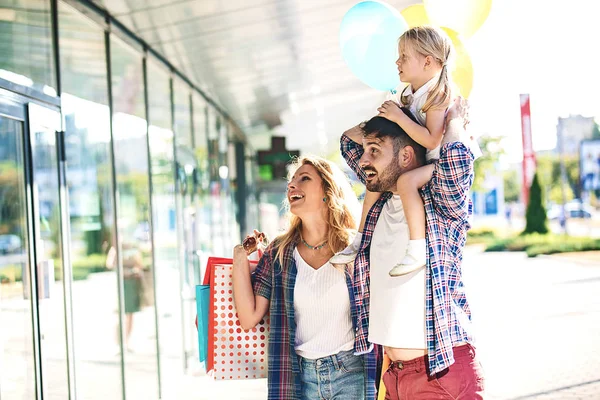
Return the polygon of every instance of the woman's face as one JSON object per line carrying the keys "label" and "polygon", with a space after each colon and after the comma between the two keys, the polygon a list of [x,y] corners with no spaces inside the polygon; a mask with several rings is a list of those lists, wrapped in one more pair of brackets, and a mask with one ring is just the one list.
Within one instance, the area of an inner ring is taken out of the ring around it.
{"label": "woman's face", "polygon": [[309,164],[305,164],[298,168],[288,183],[288,189],[287,196],[290,206],[290,211],[295,215],[302,218],[305,215],[317,213],[324,213],[327,209],[327,205],[323,200],[325,194],[322,186],[323,182],[315,167]]}

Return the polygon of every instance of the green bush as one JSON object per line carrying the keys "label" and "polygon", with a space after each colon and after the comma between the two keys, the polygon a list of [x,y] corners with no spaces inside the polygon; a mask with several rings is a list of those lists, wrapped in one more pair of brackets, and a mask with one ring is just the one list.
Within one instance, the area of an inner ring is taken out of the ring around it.
{"label": "green bush", "polygon": [[524,235],[533,233],[548,234],[547,217],[542,198],[542,189],[538,179],[537,172],[533,178],[529,193],[529,199],[526,211],[526,226],[523,232]]}
{"label": "green bush", "polygon": [[552,254],[574,252],[589,251],[600,250],[600,239],[591,239],[581,240],[561,242],[543,245],[535,245],[527,248],[526,252],[529,257],[535,257],[542,254]]}
{"label": "green bush", "polygon": [[525,251],[529,257],[534,257],[541,254],[551,254],[569,252],[596,250],[600,250],[600,239],[585,238],[551,234],[530,234],[528,235],[521,235],[508,238],[500,239],[494,241],[486,247],[485,252],[502,251]]}
{"label": "green bush", "polygon": [[[102,254],[91,254],[86,256],[75,258],[72,262],[73,269],[72,270],[73,280],[82,280],[87,278],[90,273],[101,272],[107,271],[106,264],[106,255]],[[55,260],[55,280],[62,280],[62,266],[60,260]]]}
{"label": "green bush", "polygon": [[473,229],[468,231],[467,240],[467,244],[481,244],[481,243],[485,244],[489,243],[494,240],[499,236],[495,230],[490,228],[480,228],[478,229]]}

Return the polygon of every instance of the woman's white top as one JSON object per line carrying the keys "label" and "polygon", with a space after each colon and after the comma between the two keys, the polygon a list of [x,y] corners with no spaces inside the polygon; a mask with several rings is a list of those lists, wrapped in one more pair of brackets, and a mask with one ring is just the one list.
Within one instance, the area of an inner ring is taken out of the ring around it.
{"label": "woman's white top", "polygon": [[296,247],[293,252],[297,268],[297,273],[294,291],[294,306],[296,326],[295,349],[297,354],[308,359],[316,359],[353,349],[354,343],[354,336],[350,308],[350,299],[344,271],[334,267],[329,261],[318,269],[314,269],[303,260]]}
{"label": "woman's white top", "polygon": [[[435,85],[439,79],[438,74],[436,76],[424,84],[424,85],[414,92],[413,91],[412,85],[409,84],[404,90],[401,95],[408,100],[407,107],[416,118],[420,125],[425,126],[426,120],[426,113],[422,111],[422,109],[426,102],[430,91]],[[427,161],[439,159],[440,145],[434,149],[426,151],[426,159]]]}
{"label": "woman's white top", "polygon": [[400,195],[393,195],[385,204],[375,227],[372,238],[370,256],[370,302],[369,325],[369,342],[391,347],[409,349],[426,349],[425,313],[425,267],[406,275],[397,277],[391,277],[388,272],[404,257],[409,239],[409,232]]}

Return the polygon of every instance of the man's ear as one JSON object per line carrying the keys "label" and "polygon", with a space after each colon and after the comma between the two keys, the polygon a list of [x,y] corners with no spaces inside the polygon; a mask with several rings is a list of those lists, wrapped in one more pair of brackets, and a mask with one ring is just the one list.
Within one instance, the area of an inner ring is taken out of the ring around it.
{"label": "man's ear", "polygon": [[405,145],[400,151],[399,164],[400,167],[405,168],[411,165],[415,159],[416,155],[413,147],[408,145]]}

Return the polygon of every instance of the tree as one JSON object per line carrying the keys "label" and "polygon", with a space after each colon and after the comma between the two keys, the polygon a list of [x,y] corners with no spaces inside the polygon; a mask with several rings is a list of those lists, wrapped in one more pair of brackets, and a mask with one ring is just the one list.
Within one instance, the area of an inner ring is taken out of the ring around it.
{"label": "tree", "polygon": [[[555,154],[545,154],[537,156],[537,166],[536,170],[540,181],[540,185],[546,189],[545,198],[552,203],[557,204],[562,204],[562,181],[559,156]],[[578,156],[570,155],[566,155],[564,158],[567,180],[565,187],[565,193],[567,201],[580,197],[580,191],[581,187],[579,177],[579,160]]]}
{"label": "tree", "polygon": [[600,139],[600,127],[599,125],[595,123],[592,132],[592,139]]}
{"label": "tree", "polygon": [[484,184],[487,173],[496,171],[499,158],[504,151],[500,145],[500,143],[503,138],[501,137],[481,136],[478,141],[483,155],[477,159],[474,164],[474,181],[472,187],[472,191],[485,191]]}
{"label": "tree", "polygon": [[521,188],[519,184],[519,180],[518,175],[516,170],[510,170],[504,172],[503,176],[504,186],[504,199],[505,203],[514,203],[519,201],[520,194],[521,192]]}
{"label": "tree", "polygon": [[538,179],[538,175],[536,171],[533,179],[529,193],[529,201],[526,212],[526,227],[522,234],[537,233],[543,234],[548,233],[547,220],[546,212],[542,198],[542,189]]}

